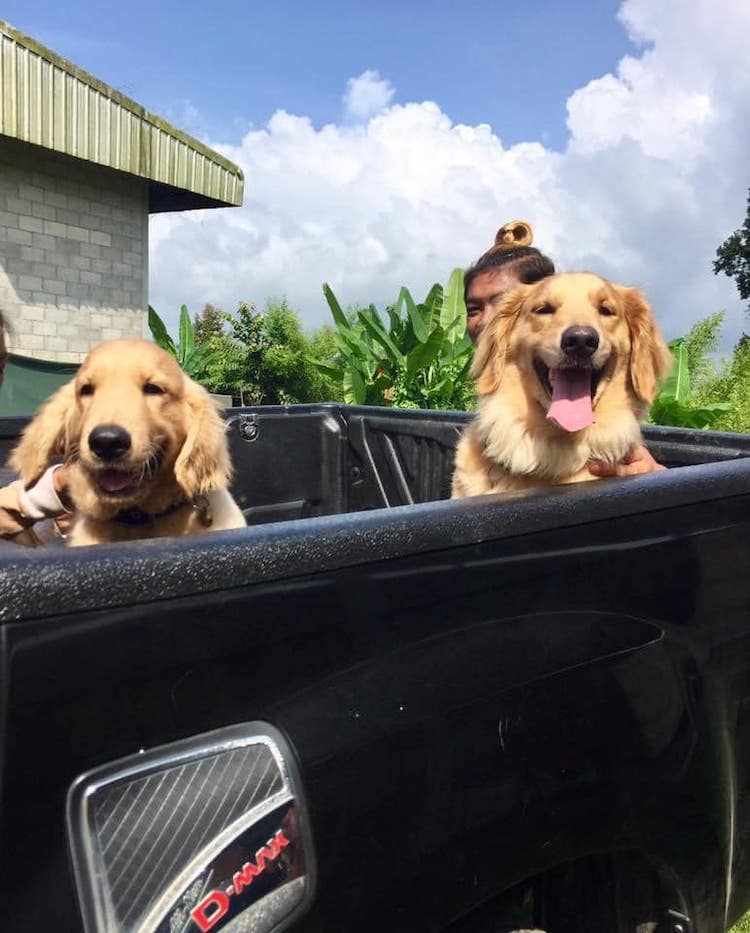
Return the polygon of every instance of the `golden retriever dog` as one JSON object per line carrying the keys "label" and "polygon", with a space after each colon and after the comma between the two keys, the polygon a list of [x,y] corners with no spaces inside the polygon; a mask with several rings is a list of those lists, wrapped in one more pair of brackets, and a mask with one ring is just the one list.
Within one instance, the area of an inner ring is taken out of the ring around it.
{"label": "golden retriever dog", "polygon": [[479,399],[477,416],[464,433],[457,448],[451,497],[455,498],[595,479],[586,468],[592,458],[616,464],[641,441],[640,423],[673,361],[643,294],[586,272],[554,275],[532,285],[524,285],[500,299],[497,311],[480,338],[473,365]]}
{"label": "golden retriever dog", "polygon": [[28,486],[58,457],[70,462],[69,492],[76,511],[68,543],[75,546],[243,527],[247,523],[228,491],[231,468],[224,423],[208,392],[186,376],[171,355],[146,340],[112,340],[98,345],[86,358],[73,381],[62,387],[39,411],[26,429],[9,462]]}

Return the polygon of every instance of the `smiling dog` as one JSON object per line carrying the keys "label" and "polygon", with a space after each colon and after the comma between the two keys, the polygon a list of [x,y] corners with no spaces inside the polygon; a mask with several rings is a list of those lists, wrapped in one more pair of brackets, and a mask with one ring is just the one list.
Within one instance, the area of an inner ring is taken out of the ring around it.
{"label": "smiling dog", "polygon": [[73,381],[62,387],[36,414],[10,458],[10,465],[19,472],[26,485],[32,484],[57,457],[70,460],[69,491],[75,507],[75,521],[67,543],[81,545],[243,527],[246,519],[228,492],[231,467],[224,423],[208,392],[184,374],[173,357],[148,341],[117,340],[100,344],[86,358]]}
{"label": "smiling dog", "polygon": [[479,412],[458,443],[452,489],[453,498],[594,479],[586,467],[591,459],[618,463],[641,441],[640,422],[657,393],[659,381],[668,373],[673,360],[644,297],[637,289],[623,287],[587,272],[553,275],[533,285],[521,286],[504,297],[479,341],[472,372],[477,379]]}

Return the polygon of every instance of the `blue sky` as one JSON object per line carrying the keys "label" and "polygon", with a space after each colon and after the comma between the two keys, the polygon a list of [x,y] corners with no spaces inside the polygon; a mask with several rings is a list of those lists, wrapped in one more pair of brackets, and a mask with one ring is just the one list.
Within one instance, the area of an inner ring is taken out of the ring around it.
{"label": "blue sky", "polygon": [[633,46],[615,15],[619,4],[613,0],[532,0],[528,2],[425,2],[421,0],[327,0],[312,3],[301,0],[250,0],[213,3],[142,2],[114,3],[73,0],[66,2],[5,0],[2,17],[149,108],[214,137],[228,138],[251,125],[263,125],[277,108],[310,116],[316,126],[342,119],[341,92],[350,77],[375,68],[396,87],[394,102],[436,100],[455,123],[490,123],[506,145],[537,138],[556,149],[565,146],[565,99],[593,76],[610,71]]}
{"label": "blue sky", "polygon": [[546,0],[447,3],[416,0],[361,0],[186,2],[95,3],[91,0],[6,0],[1,17],[228,156],[243,168],[246,184],[243,207],[154,217],[150,224],[150,300],[173,327],[182,302],[196,311],[207,301],[231,311],[243,299],[261,306],[269,296],[286,296],[310,329],[330,321],[320,285],[329,281],[343,304],[387,304],[405,284],[418,295],[485,252],[503,222],[522,218],[534,224],[535,241],[563,270],[586,269],[645,290],[668,337],[677,336],[702,317],[726,308],[725,344],[749,326],[733,282],[712,272],[716,248],[743,221],[750,176],[750,55],[750,3],[746,0]]}

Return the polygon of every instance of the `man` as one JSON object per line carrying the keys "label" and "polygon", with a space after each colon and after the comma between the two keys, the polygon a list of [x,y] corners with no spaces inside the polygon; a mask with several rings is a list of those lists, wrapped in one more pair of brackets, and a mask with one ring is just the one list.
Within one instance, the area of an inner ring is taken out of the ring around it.
{"label": "man", "polygon": [[[531,284],[555,273],[555,267],[551,260],[531,245],[533,238],[531,226],[520,220],[503,225],[497,233],[494,245],[472,266],[466,270],[464,281],[464,294],[467,313],[467,334],[475,345],[490,318],[497,300],[520,284]],[[625,457],[622,463],[613,465],[600,461],[591,461],[588,468],[597,477],[637,475],[667,469],[654,459],[645,446],[639,445]]]}
{"label": "man", "polygon": [[467,332],[472,342],[476,343],[490,316],[494,301],[521,284],[531,284],[555,273],[554,263],[537,249],[531,246],[533,235],[530,225],[520,220],[503,225],[497,233],[494,245],[472,266],[466,270],[464,281],[464,294],[467,313]]}

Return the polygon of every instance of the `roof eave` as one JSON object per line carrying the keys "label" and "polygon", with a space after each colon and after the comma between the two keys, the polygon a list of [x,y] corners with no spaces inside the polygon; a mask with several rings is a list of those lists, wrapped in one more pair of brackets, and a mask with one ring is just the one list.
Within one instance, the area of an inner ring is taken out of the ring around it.
{"label": "roof eave", "polygon": [[0,20],[0,80],[0,112],[0,134],[114,170],[141,177],[151,183],[153,212],[242,205],[244,181],[241,169],[229,160],[26,35]]}

